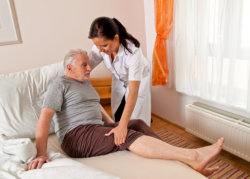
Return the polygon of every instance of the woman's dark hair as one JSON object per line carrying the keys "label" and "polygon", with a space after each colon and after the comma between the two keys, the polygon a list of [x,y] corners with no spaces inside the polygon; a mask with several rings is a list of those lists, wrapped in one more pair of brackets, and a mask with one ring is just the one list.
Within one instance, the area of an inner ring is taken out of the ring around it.
{"label": "woman's dark hair", "polygon": [[94,38],[99,37],[103,37],[109,40],[113,40],[115,35],[118,34],[120,42],[125,48],[127,50],[131,53],[132,53],[131,49],[128,48],[128,45],[126,40],[128,40],[133,43],[136,47],[140,47],[140,44],[138,40],[128,33],[125,27],[115,18],[103,17],[99,17],[93,21],[90,27],[89,36],[87,37],[91,39]]}

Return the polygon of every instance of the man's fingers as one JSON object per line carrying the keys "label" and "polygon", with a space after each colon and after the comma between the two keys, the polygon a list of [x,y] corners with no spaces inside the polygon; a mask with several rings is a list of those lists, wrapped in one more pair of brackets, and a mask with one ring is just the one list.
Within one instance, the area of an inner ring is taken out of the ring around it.
{"label": "man's fingers", "polygon": [[44,163],[46,161],[40,160],[37,166],[37,169],[40,169]]}
{"label": "man's fingers", "polygon": [[31,169],[36,169],[38,162],[36,159],[35,161],[33,161],[30,169],[33,170]]}
{"label": "man's fingers", "polygon": [[26,170],[40,169],[45,162],[50,162],[50,159],[46,157],[39,157],[35,159],[28,164]]}
{"label": "man's fingers", "polygon": [[30,170],[30,163],[29,163],[26,168],[26,170]]}

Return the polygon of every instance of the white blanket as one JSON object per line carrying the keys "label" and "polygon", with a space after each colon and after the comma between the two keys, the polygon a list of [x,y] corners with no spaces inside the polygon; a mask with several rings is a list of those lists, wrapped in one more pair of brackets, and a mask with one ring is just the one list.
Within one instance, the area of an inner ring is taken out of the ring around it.
{"label": "white blanket", "polygon": [[52,161],[48,163],[45,163],[41,169],[26,171],[27,164],[36,156],[36,147],[29,138],[10,139],[6,137],[1,135],[0,138],[0,178],[6,178],[10,179],[14,178],[27,179],[42,179],[46,178],[47,179],[51,178],[70,179],[86,178],[90,179],[94,179],[98,178],[103,179],[117,179],[118,177],[108,174],[93,168],[89,167],[71,159],[63,155],[63,154],[50,151],[49,150],[47,154]]}

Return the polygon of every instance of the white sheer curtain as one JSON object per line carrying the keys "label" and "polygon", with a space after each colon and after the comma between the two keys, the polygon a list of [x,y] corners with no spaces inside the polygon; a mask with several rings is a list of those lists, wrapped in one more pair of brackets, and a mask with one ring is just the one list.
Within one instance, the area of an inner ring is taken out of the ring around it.
{"label": "white sheer curtain", "polygon": [[174,40],[175,50],[174,54],[175,64],[175,78],[176,90],[183,93],[222,104],[242,109],[250,113],[250,21],[250,0],[175,0],[174,31]]}

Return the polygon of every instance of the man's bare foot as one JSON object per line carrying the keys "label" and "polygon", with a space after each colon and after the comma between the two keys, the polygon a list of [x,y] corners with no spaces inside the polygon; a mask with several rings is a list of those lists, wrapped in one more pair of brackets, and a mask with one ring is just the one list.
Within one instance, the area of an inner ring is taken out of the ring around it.
{"label": "man's bare foot", "polygon": [[211,168],[205,168],[207,164],[217,156],[220,152],[222,148],[222,146],[224,142],[224,138],[220,138],[217,142],[209,146],[204,147],[200,148],[194,149],[194,152],[189,161],[187,161],[187,165],[188,163],[192,168],[201,173],[204,173],[204,175],[210,173],[214,172],[215,169]]}

